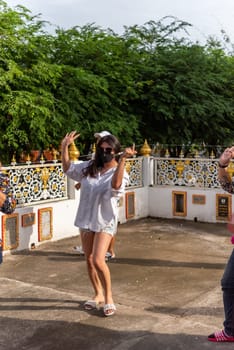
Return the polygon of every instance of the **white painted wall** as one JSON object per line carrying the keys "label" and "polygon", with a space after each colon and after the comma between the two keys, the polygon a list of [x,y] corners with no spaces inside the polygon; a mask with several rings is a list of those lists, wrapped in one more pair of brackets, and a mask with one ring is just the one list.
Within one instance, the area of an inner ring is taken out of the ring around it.
{"label": "white painted wall", "polygon": [[[43,208],[52,207],[53,209],[53,237],[51,240],[53,241],[68,237],[74,236],[79,234],[78,229],[74,225],[74,221],[79,201],[79,191],[75,191],[74,186],[74,182],[70,182],[72,194],[73,199],[68,199],[60,201],[44,203],[41,205],[18,207],[13,214],[18,213],[19,242],[18,250],[29,249],[33,243],[36,245],[43,244],[43,242],[39,242],[38,237],[38,210]],[[26,214],[28,213],[35,213],[35,224],[30,226],[22,227],[22,215]],[[3,214],[0,212],[0,225],[1,239],[3,235],[2,218]]]}
{"label": "white painted wall", "polygon": [[[149,193],[149,198],[148,215],[153,217],[172,218],[182,218],[188,220],[193,220],[197,217],[197,221],[213,223],[220,222],[223,222],[216,219],[216,194],[223,194],[227,195],[227,193],[222,190],[207,189],[203,190],[195,188],[191,188],[175,186],[174,187],[164,186],[165,187],[160,186],[156,187],[151,187]],[[177,216],[173,216],[173,212],[172,193],[174,191],[187,192],[187,216],[183,217]],[[204,195],[206,198],[206,204],[194,204],[191,197],[195,194],[196,195]],[[234,196],[232,196],[232,208],[234,208]]]}
{"label": "white painted wall", "polygon": [[[172,191],[183,191],[187,192],[187,215],[183,219],[188,220],[192,220],[196,217],[198,221],[214,223],[217,222],[216,217],[216,194],[228,194],[222,190],[191,188],[183,186],[152,186],[152,178],[153,174],[152,169],[153,164],[149,157],[145,157],[143,164],[143,187],[139,188],[129,189],[125,192],[134,192],[135,196],[135,216],[129,219],[132,220],[148,217],[173,218],[181,218],[181,216],[173,216],[172,195]],[[49,202],[42,205],[29,206],[21,207],[17,207],[15,213],[18,213],[19,225],[19,245],[17,250],[30,249],[33,242],[36,246],[43,243],[38,241],[38,209],[49,207],[53,207],[53,236],[52,240],[57,240],[68,237],[75,236],[79,234],[78,228],[74,226],[75,217],[79,202],[80,192],[74,189],[75,182],[69,179],[68,184],[68,193],[69,199],[65,199],[61,201]],[[31,212],[35,213],[36,221],[34,225],[26,227],[21,225],[22,215]],[[126,195],[124,195],[119,208],[119,220],[120,224],[127,222],[126,213]],[[205,195],[207,201],[204,205],[192,203],[192,194],[201,195]],[[1,239],[3,230],[1,216],[4,214],[0,213],[0,229]],[[232,208],[234,208],[234,196],[232,196]],[[4,254],[9,252],[5,251]]]}

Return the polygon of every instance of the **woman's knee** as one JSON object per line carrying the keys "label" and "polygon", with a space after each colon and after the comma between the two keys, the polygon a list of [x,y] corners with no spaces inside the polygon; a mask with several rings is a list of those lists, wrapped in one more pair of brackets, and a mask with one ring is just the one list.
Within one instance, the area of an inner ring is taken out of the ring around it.
{"label": "woman's knee", "polygon": [[102,271],[104,267],[105,264],[106,266],[105,260],[100,258],[99,256],[95,256],[93,259],[93,263],[96,269],[100,271]]}
{"label": "woman's knee", "polygon": [[95,267],[94,266],[93,258],[92,254],[88,254],[90,255],[86,255],[86,262],[89,268]]}

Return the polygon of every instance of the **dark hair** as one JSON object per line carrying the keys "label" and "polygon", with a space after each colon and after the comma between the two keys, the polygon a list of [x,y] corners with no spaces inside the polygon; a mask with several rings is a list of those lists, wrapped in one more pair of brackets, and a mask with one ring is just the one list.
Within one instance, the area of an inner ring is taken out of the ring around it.
{"label": "dark hair", "polygon": [[[101,150],[101,145],[105,142],[109,144],[112,149],[113,149],[115,154],[119,153],[121,148],[121,146],[119,140],[113,135],[108,135],[103,137],[97,142],[96,149],[94,160],[91,161],[88,166],[83,171],[84,176],[86,176],[90,175],[91,177],[95,177],[101,167],[103,167],[103,163],[100,156]],[[118,158],[120,157],[116,157],[117,162],[118,160]]]}

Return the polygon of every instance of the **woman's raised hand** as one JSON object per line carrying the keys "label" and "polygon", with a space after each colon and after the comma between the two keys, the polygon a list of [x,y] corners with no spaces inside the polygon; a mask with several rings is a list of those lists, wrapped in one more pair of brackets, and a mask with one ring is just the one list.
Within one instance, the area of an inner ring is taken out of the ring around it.
{"label": "woman's raised hand", "polygon": [[127,157],[125,158],[129,157],[132,157],[136,155],[137,153],[137,151],[135,151],[135,144],[133,144],[132,147],[129,147],[125,148],[124,152],[123,153],[122,157]]}
{"label": "woman's raised hand", "polygon": [[233,146],[229,148],[226,148],[222,154],[221,155],[219,159],[219,163],[222,165],[228,165],[231,159],[234,158],[234,146]]}
{"label": "woman's raised hand", "polygon": [[62,146],[68,146],[73,142],[80,136],[80,133],[75,132],[77,131],[73,131],[71,132],[66,134],[66,135],[62,141]]}

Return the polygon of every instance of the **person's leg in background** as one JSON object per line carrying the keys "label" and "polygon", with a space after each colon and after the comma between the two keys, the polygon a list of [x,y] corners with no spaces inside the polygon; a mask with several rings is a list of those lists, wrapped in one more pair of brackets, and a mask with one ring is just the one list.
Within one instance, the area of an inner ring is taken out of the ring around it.
{"label": "person's leg in background", "polygon": [[217,331],[208,336],[208,340],[214,342],[234,342],[234,250],[233,250],[227,264],[221,281],[221,285],[223,293],[223,302],[225,318],[224,323],[223,321],[224,328],[223,330]]}
{"label": "person's leg in background", "polygon": [[223,300],[225,316],[224,325],[224,330],[227,335],[232,336],[234,337],[234,249],[229,259],[222,278],[221,283],[222,288],[223,292]]}
{"label": "person's leg in background", "polygon": [[116,257],[114,248],[115,244],[115,235],[114,235],[111,240],[109,245],[108,250],[106,254],[106,261],[109,261],[107,260],[112,259]]}

